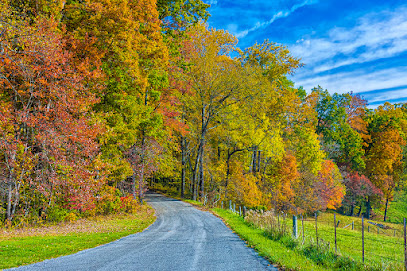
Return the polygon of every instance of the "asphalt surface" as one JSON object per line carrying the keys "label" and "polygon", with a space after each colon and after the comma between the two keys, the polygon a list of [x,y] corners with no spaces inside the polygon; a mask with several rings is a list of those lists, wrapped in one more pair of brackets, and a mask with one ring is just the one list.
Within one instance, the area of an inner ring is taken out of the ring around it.
{"label": "asphalt surface", "polygon": [[12,270],[144,270],[187,270],[191,271],[200,270],[278,270],[270,265],[268,261],[258,255],[254,250],[250,248],[218,218],[208,212],[201,211],[184,202],[168,198],[158,194],[147,194],[146,199],[151,206],[156,210],[157,220],[148,228],[142,232],[125,237],[110,243],[70,255],[48,260],[38,263],[13,269]]}

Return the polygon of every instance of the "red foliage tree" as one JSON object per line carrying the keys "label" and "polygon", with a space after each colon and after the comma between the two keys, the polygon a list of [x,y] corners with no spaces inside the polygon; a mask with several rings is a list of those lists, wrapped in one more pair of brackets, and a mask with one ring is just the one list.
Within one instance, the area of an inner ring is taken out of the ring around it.
{"label": "red foliage tree", "polygon": [[344,204],[350,207],[350,216],[354,215],[354,211],[355,207],[358,204],[362,205],[365,201],[368,196],[378,195],[381,196],[383,195],[382,191],[375,186],[365,175],[361,175],[357,172],[350,173],[345,179],[344,183],[346,187],[346,195],[344,199]]}
{"label": "red foliage tree", "polygon": [[90,208],[93,201],[92,196],[101,181],[97,176],[96,168],[98,149],[96,138],[101,131],[101,125],[89,114],[89,109],[97,100],[84,83],[91,77],[98,76],[99,72],[97,68],[91,72],[86,58],[77,68],[71,53],[66,50],[66,43],[62,32],[57,28],[58,24],[54,19],[39,18],[32,22],[17,20],[4,22],[5,27],[0,41],[1,45],[0,62],[7,65],[0,65],[0,87],[2,91],[0,102],[0,152],[2,156],[1,179],[8,187],[8,196],[7,219],[11,220],[20,200],[21,187],[25,186],[43,196],[46,209],[56,198],[71,208],[82,209]]}

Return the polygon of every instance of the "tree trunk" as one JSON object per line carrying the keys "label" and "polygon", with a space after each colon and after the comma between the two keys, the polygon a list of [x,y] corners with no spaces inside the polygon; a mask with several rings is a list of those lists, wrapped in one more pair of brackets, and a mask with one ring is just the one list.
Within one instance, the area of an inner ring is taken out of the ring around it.
{"label": "tree trunk", "polygon": [[191,180],[189,183],[189,192],[193,194],[193,169],[191,161],[191,157],[189,156],[187,157],[188,163],[188,165],[191,172],[191,176],[190,180]]}
{"label": "tree trunk", "polygon": [[192,173],[192,174],[193,194],[193,200],[197,200],[197,189],[198,191],[197,182],[197,174],[199,159],[199,151],[200,147],[198,147],[198,152],[196,156],[194,167]]}
{"label": "tree trunk", "polygon": [[185,196],[185,178],[186,168],[185,170],[186,160],[185,141],[185,137],[183,136],[181,136],[181,198],[184,198]]}
{"label": "tree trunk", "polygon": [[366,202],[366,218],[369,219],[370,219],[370,208],[371,210],[370,203],[370,198],[368,195],[368,200]]}
{"label": "tree trunk", "polygon": [[9,181],[8,193],[7,202],[6,219],[7,220],[11,221],[11,215],[12,199],[12,183],[10,179]]}
{"label": "tree trunk", "polygon": [[230,150],[228,149],[226,165],[227,165],[226,173],[225,188],[225,198],[227,198],[228,187],[230,171],[230,159],[231,157]]}
{"label": "tree trunk", "polygon": [[351,205],[350,216],[353,216],[354,214],[354,206],[355,208],[354,204]]}
{"label": "tree trunk", "polygon": [[201,155],[199,167],[199,171],[200,187],[200,197],[203,197],[204,195],[204,179],[203,162],[204,150],[202,147],[201,154]]}
{"label": "tree trunk", "polygon": [[141,172],[139,180],[139,199],[140,203],[143,203],[143,190],[144,174],[144,170],[145,164],[143,160],[142,165]]}
{"label": "tree trunk", "polygon": [[20,196],[19,191],[21,184],[17,184],[19,185],[15,185],[15,194],[14,198],[15,196],[14,202],[12,207],[11,216],[14,216],[17,206],[19,202]]}
{"label": "tree trunk", "polygon": [[363,201],[361,201],[360,206],[360,210],[359,208],[358,215],[356,216],[360,217],[362,209],[363,203]]}
{"label": "tree trunk", "polygon": [[386,222],[387,217],[387,213],[388,207],[389,199],[387,196],[386,198],[385,210],[384,215],[384,222]]}
{"label": "tree trunk", "polygon": [[145,140],[144,129],[142,132],[142,141],[141,148],[142,152],[141,159],[141,170],[139,178],[139,199],[140,203],[143,203],[143,185],[144,179],[145,157]]}
{"label": "tree trunk", "polygon": [[199,140],[199,143],[196,156],[195,163],[192,176],[193,178],[193,188],[194,192],[193,193],[193,200],[197,200],[197,196],[199,188],[199,184],[198,179],[201,176],[197,176],[198,174],[198,170],[201,171],[201,165],[202,167],[201,161],[203,157],[202,154],[203,154],[204,144],[206,132],[207,123],[205,123],[205,108],[203,105],[201,112],[201,132]]}
{"label": "tree trunk", "polygon": [[261,156],[261,152],[259,149],[257,157],[257,172],[260,172],[260,166]]}
{"label": "tree trunk", "polygon": [[133,170],[133,174],[131,178],[132,178],[132,191],[133,199],[134,199],[138,198],[136,196],[136,174]]}
{"label": "tree trunk", "polygon": [[256,173],[257,171],[257,146],[255,146],[253,152],[253,162],[252,160],[253,168],[253,173]]}

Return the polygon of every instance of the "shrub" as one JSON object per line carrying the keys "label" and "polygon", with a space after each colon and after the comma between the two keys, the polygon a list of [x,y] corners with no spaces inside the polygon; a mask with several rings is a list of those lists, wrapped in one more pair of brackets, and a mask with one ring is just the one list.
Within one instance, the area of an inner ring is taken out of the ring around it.
{"label": "shrub", "polygon": [[65,216],[64,221],[69,222],[73,222],[77,220],[78,218],[76,214],[71,212],[69,213]]}
{"label": "shrub", "polygon": [[58,223],[64,221],[68,213],[68,210],[63,208],[61,208],[58,206],[55,206],[48,208],[46,217],[48,222],[53,222]]}
{"label": "shrub", "polygon": [[138,210],[139,204],[137,200],[135,199],[130,195],[128,195],[128,196],[120,198],[121,203],[120,207],[121,211],[128,213],[134,213]]}

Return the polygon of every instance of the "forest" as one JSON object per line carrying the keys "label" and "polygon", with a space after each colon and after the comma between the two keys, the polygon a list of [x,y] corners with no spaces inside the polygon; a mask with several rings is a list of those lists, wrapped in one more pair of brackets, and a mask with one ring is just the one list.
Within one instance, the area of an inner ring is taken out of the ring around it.
{"label": "forest", "polygon": [[237,46],[237,38],[225,30],[210,28],[207,24],[209,6],[200,0],[4,0],[0,4],[0,221],[4,226],[31,223],[40,220],[58,221],[68,214],[87,216],[111,213],[143,201],[143,196],[149,185],[164,190],[173,189],[180,197],[201,200],[209,205],[228,200],[253,208],[263,208],[298,214],[335,209],[347,215],[364,215],[369,218],[373,207],[384,208],[384,218],[396,192],[405,189],[406,176],[407,104],[385,104],[373,109],[368,108],[368,101],[351,91],[341,94],[325,89],[316,82],[312,91],[306,92],[302,87],[296,88],[289,77],[302,67],[301,56],[292,56],[286,46],[266,40],[243,50]]}

